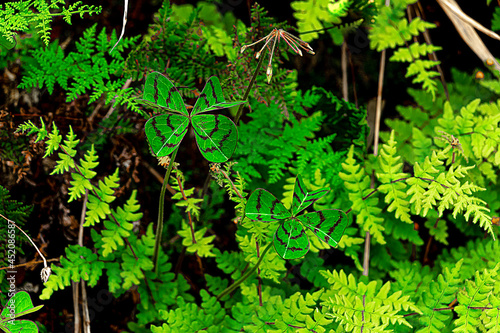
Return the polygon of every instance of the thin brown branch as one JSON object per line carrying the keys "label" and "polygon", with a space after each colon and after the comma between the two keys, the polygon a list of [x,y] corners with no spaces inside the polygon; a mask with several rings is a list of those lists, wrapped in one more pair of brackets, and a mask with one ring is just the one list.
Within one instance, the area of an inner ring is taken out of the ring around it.
{"label": "thin brown branch", "polygon": [[348,93],[347,66],[347,45],[345,41],[345,39],[341,47],[341,59],[342,79],[342,87],[343,99],[347,102],[349,101],[348,97]]}

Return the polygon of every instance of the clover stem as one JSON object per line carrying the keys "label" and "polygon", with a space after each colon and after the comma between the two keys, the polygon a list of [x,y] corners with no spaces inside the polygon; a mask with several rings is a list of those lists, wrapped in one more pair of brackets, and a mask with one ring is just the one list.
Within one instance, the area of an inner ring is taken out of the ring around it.
{"label": "clover stem", "polygon": [[232,292],[239,287],[239,285],[245,281],[248,278],[256,271],[263,259],[265,255],[271,247],[273,243],[271,241],[261,254],[260,258],[259,259],[253,267],[244,274],[237,280],[231,285],[224,290],[217,296],[217,300],[219,301],[221,299],[226,295]]}
{"label": "clover stem", "polygon": [[163,182],[160,194],[158,216],[157,225],[155,239],[154,252],[153,256],[154,270],[157,274],[158,265],[159,255],[158,255],[161,242],[161,238],[163,230],[164,218],[164,204],[165,194],[170,175],[172,170],[177,153],[180,145],[178,145],[174,150],[167,169]]}
{"label": "clover stem", "polygon": [[[254,84],[259,70],[263,62],[264,57],[265,56],[261,54],[256,68],[254,72],[250,82],[244,94],[243,99],[245,101],[247,100],[250,92]],[[238,125],[239,120],[242,115],[243,109],[244,104],[247,104],[245,103],[239,105],[239,107],[237,113],[235,117],[235,124]]]}

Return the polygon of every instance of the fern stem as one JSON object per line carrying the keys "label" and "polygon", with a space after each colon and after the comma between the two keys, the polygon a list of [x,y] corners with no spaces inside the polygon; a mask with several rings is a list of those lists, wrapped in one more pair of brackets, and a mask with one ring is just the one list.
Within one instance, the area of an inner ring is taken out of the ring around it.
{"label": "fern stem", "polygon": [[347,45],[345,41],[345,39],[341,47],[341,58],[342,78],[342,89],[343,99],[348,102],[349,101],[348,96],[348,84],[347,63]]}
{"label": "fern stem", "polygon": [[[378,86],[376,106],[376,110],[374,136],[374,140],[373,155],[378,156],[379,133],[380,129],[381,114],[382,100],[382,96],[384,77],[386,57],[386,50],[384,49],[381,54],[379,74]],[[370,235],[367,230],[365,237],[365,244],[363,258],[363,275],[368,277],[369,269],[370,242]],[[390,0],[385,0],[385,6],[389,8]],[[372,189],[373,187],[374,174],[372,172]],[[372,193],[375,193],[375,189]]]}
{"label": "fern stem", "polygon": [[178,145],[174,150],[167,169],[163,182],[160,194],[158,216],[156,233],[155,238],[155,242],[153,258],[154,270],[157,275],[158,266],[159,254],[158,256],[160,246],[164,220],[164,205],[165,193],[167,188],[167,184],[171,173],[178,150],[180,145]]}
{"label": "fern stem", "polygon": [[236,281],[231,285],[224,290],[217,296],[217,300],[219,301],[221,299],[226,295],[232,292],[239,287],[239,285],[245,281],[247,279],[256,271],[259,266],[265,255],[271,247],[273,243],[271,241],[266,248],[265,248],[256,264],[249,270]]}
{"label": "fern stem", "polygon": [[[263,62],[263,61],[265,54],[265,50],[263,55],[261,53],[259,61],[251,79],[251,80],[244,94],[243,99],[245,102],[248,98],[250,91],[252,88],[254,84],[259,70]],[[240,104],[237,113],[235,117],[235,124],[238,125],[239,120],[242,115],[243,109],[244,104]]]}
{"label": "fern stem", "polygon": [[[262,297],[262,281],[260,275],[260,267],[257,271],[257,275],[258,283],[257,289],[259,297],[259,305],[262,306],[263,306]],[[260,258],[260,250],[258,241],[256,241],[256,246],[257,258]]]}
{"label": "fern stem", "polygon": [[[428,260],[428,255],[430,251],[430,247],[433,239],[435,237],[431,236],[430,236],[427,243],[422,263],[424,264],[428,263],[429,259]],[[435,223],[433,227],[433,229],[436,229],[438,225],[440,218],[437,218]]]}
{"label": "fern stem", "polygon": [[[194,245],[196,242],[194,229],[192,219],[191,213],[189,211],[187,212],[188,216],[188,220],[191,231],[192,239]],[[177,180],[180,191],[183,198],[183,199],[187,201],[188,199],[183,189],[181,180],[177,174],[176,176],[176,180]],[[201,263],[200,261],[200,265],[201,267]]]}
{"label": "fern stem", "polygon": [[223,175],[230,183],[232,187],[232,188],[240,199],[243,199],[242,195],[241,195],[232,181],[227,173],[222,170],[219,171],[223,174]]}

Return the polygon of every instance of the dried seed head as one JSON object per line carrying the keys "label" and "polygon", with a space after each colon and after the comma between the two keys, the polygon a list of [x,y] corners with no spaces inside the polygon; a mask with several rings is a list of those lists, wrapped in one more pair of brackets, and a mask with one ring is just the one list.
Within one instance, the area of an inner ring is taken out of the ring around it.
{"label": "dried seed head", "polygon": [[272,67],[270,63],[267,67],[266,75],[268,80],[268,84],[270,83],[272,76]]}
{"label": "dried seed head", "polygon": [[44,267],[41,271],[41,279],[43,283],[46,283],[48,280],[51,274],[51,268],[47,266],[48,267]]}

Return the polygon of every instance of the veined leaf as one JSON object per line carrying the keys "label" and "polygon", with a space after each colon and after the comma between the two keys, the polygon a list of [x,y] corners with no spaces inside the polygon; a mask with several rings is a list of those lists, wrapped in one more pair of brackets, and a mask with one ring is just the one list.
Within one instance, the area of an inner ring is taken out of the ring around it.
{"label": "veined leaf", "polygon": [[173,152],[180,143],[187,131],[189,123],[189,118],[185,116],[176,114],[169,114],[167,115],[158,115],[148,120],[145,126],[146,135],[153,152],[159,157],[166,156]]}
{"label": "veined leaf", "polygon": [[204,112],[226,108],[233,106],[238,105],[245,103],[244,101],[225,102],[219,80],[216,76],[211,76],[207,82],[202,92],[198,98],[193,109],[191,114],[192,116],[202,112]]}
{"label": "veined leaf", "polygon": [[336,246],[342,237],[342,236],[348,223],[347,214],[341,210],[333,209],[327,210],[317,211],[298,216],[297,219],[313,232],[318,238],[332,246]]}
{"label": "veined leaf", "polygon": [[161,108],[178,113],[176,114],[164,114],[153,117],[146,124],[145,129],[148,140],[153,151],[158,157],[166,156],[172,153],[178,146],[185,135],[191,121],[194,128],[197,144],[203,156],[211,162],[221,163],[227,161],[234,152],[238,137],[237,129],[234,123],[227,117],[220,115],[198,115],[198,113],[224,108],[244,103],[243,101],[225,103],[218,77],[211,77],[199,97],[190,115],[187,110],[180,94],[173,84],[162,74],[155,72],[148,75],[145,85],[143,103],[157,110]]}
{"label": "veined leaf", "polygon": [[328,189],[322,189],[309,193],[306,190],[299,174],[296,180],[292,205],[292,212],[286,210],[282,203],[269,192],[263,189],[258,189],[253,192],[248,200],[245,210],[246,217],[253,220],[269,222],[279,220],[284,220],[275,232],[273,242],[278,255],[284,259],[296,259],[305,255],[309,250],[309,240],[305,231],[304,226],[308,228],[322,241],[332,246],[336,246],[342,237],[348,223],[347,216],[343,211],[335,209],[311,212],[297,217],[295,215],[328,192]]}
{"label": "veined leaf", "polygon": [[245,209],[245,213],[247,217],[253,220],[264,221],[268,222],[285,219],[291,217],[291,214],[275,196],[266,190],[259,188],[254,191],[249,198]]}
{"label": "veined leaf", "polygon": [[191,119],[194,129],[197,144],[204,157],[211,162],[219,163],[226,162],[232,155],[236,147],[238,136],[237,129],[233,121],[226,117],[221,115],[206,114],[208,115],[196,115]]}
{"label": "veined leaf", "polygon": [[302,210],[305,209],[326,194],[330,190],[327,188],[321,189],[308,193],[300,175],[298,175],[295,183],[292,204],[292,213],[294,216]]}
{"label": "veined leaf", "polygon": [[309,241],[303,226],[295,221],[295,217],[284,221],[278,228],[275,233],[273,243],[278,255],[284,259],[296,259],[305,255],[309,250]]}
{"label": "veined leaf", "polygon": [[188,113],[183,100],[179,92],[172,82],[165,76],[158,72],[153,72],[148,75],[145,84],[143,97],[146,100],[174,112],[180,112],[188,116]]}

